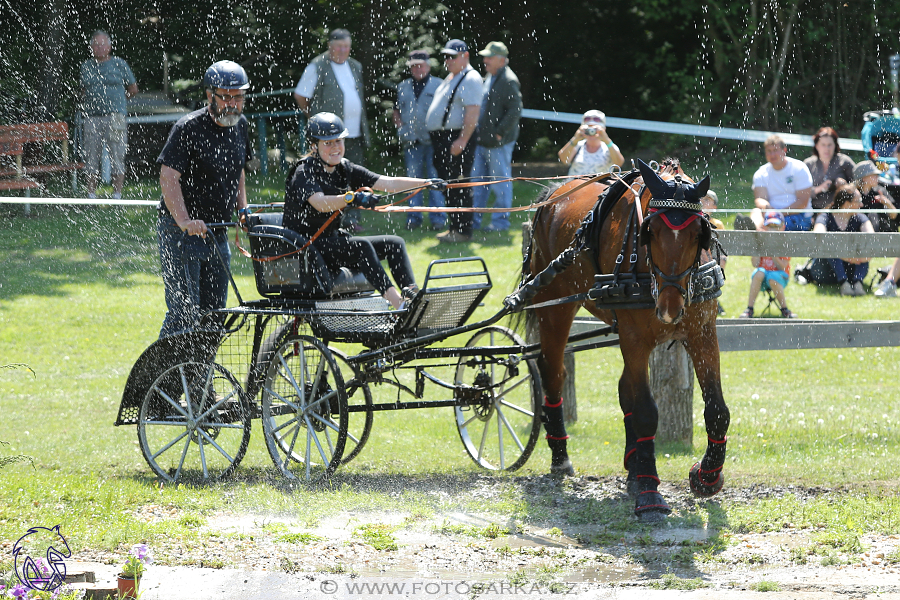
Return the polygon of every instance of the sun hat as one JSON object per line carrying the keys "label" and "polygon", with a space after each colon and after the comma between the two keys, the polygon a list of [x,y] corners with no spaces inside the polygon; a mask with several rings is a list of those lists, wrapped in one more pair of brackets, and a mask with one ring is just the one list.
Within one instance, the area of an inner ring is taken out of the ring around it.
{"label": "sun hat", "polygon": [[718,204],[718,198],[717,194],[713,190],[709,190],[706,194],[706,197],[709,197],[717,207]]}
{"label": "sun hat", "polygon": [[589,110],[585,112],[582,118],[582,123],[584,123],[589,117],[597,119],[605,126],[606,122],[606,118],[605,114],[601,111],[597,110]]}
{"label": "sun hat", "polygon": [[461,53],[466,53],[470,50],[464,41],[457,39],[452,39],[447,42],[445,46],[441,51],[441,53],[455,56]]}
{"label": "sun hat", "polygon": [[484,50],[478,52],[478,54],[485,57],[494,56],[499,56],[508,57],[508,50],[505,44],[499,41],[493,41],[488,43]]}
{"label": "sun hat", "polygon": [[855,165],[853,172],[853,178],[858,181],[864,177],[875,174],[880,175],[881,172],[871,161],[865,160]]}
{"label": "sun hat", "polygon": [[418,64],[428,64],[430,56],[428,52],[424,50],[414,50],[409,53],[409,60],[407,60],[406,65],[410,66]]}
{"label": "sun hat", "polygon": [[780,227],[784,225],[784,218],[781,212],[773,210],[768,210],[770,211],[766,211],[765,216],[764,224],[767,228],[772,225],[777,225]]}

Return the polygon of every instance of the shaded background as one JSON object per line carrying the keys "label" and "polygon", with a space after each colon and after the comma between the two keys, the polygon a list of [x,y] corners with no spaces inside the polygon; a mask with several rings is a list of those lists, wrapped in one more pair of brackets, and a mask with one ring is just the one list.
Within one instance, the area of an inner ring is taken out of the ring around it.
{"label": "shaded background", "polygon": [[[48,0],[44,3],[0,0],[0,124],[74,118],[79,64],[89,56],[87,41],[92,31],[102,27],[114,37],[114,54],[130,62],[142,92],[167,91],[169,99],[189,106],[203,97],[197,83],[210,63],[227,58],[245,64],[256,93],[293,87],[309,60],[324,50],[328,30],[343,26],[354,34],[352,56],[363,63],[367,79],[368,111],[376,130],[371,159],[379,163],[398,151],[389,116],[395,86],[405,75],[404,56],[410,48],[439,49],[449,37],[463,38],[475,51],[494,39],[506,41],[511,53],[511,67],[521,79],[525,107],[578,113],[598,107],[612,116],[812,133],[819,125],[832,125],[845,137],[858,137],[863,112],[891,105],[887,57],[900,50],[900,15],[890,3],[787,0],[733,2],[686,0],[635,0],[627,3],[605,0],[558,2],[483,0],[444,3],[428,0],[325,1],[246,0],[234,2],[152,0],[142,3],[113,0]],[[554,160],[557,148],[571,133],[572,126],[526,120],[515,159]],[[616,131],[616,141],[626,149],[686,142],[636,132]],[[244,110],[251,112],[294,109],[293,100],[287,95],[255,100]],[[164,56],[168,63],[168,79],[164,80]],[[480,59],[473,54],[473,64],[481,70]],[[444,76],[442,66],[432,72]]]}

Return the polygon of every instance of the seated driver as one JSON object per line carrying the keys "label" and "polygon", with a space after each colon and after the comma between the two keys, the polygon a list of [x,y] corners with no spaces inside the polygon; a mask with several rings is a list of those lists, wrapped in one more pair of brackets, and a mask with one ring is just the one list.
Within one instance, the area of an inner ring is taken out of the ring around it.
{"label": "seated driver", "polygon": [[[283,226],[311,239],[325,224],[333,213],[348,206],[370,208],[377,204],[377,198],[370,192],[356,191],[365,188],[392,193],[425,186],[439,190],[447,188],[443,181],[378,175],[343,158],[348,131],[339,117],[331,113],[323,112],[310,117],[306,130],[309,153],[294,165],[287,176]],[[319,252],[330,270],[336,271],[343,266],[351,266],[362,273],[367,279],[395,309],[400,309],[404,299],[397,288],[408,290],[408,295],[414,293],[417,289],[403,239],[393,235],[370,236],[353,236],[340,228],[340,219],[333,219],[312,244]],[[397,285],[392,284],[380,263],[381,258],[387,260],[392,275]]]}

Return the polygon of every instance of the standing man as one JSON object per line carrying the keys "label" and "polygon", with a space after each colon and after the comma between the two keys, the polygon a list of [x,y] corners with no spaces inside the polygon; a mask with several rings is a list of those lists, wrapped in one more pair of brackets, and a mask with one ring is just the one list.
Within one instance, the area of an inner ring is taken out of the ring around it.
{"label": "standing man", "polygon": [[[440,80],[431,76],[430,54],[424,50],[416,50],[409,53],[409,59],[406,63],[412,76],[399,84],[397,90],[397,102],[393,112],[393,119],[404,153],[404,159],[408,178],[438,178],[433,161],[434,151],[426,124],[426,114],[434,99],[435,92],[440,84]],[[446,221],[446,213],[430,212],[429,217],[432,230],[439,231],[444,228]],[[421,226],[423,221],[423,213],[411,212],[407,220],[406,230],[414,230]],[[443,193],[435,190],[429,190],[429,205],[433,207],[443,207],[445,202]],[[422,206],[424,192],[419,192],[409,200],[409,206]]]}
{"label": "standing man", "polygon": [[[230,250],[225,229],[208,230],[207,223],[232,221],[235,208],[239,211],[247,206],[244,167],[253,157],[247,119],[242,114],[245,90],[250,86],[245,70],[233,61],[218,61],[208,68],[204,77],[208,106],[183,116],[173,127],[157,161],[161,165],[160,182],[163,198],[159,206],[158,236],[167,311],[160,338],[198,327],[205,312],[225,307],[229,280]],[[218,246],[219,253],[212,246],[213,242]]]}
{"label": "standing man", "polygon": [[812,213],[807,211],[811,209],[812,177],[810,171],[802,161],[787,157],[786,144],[779,135],[771,135],[766,139],[764,146],[767,163],[760,167],[753,176],[753,190],[755,198],[755,206],[749,217],[739,215],[735,220],[735,228],[765,230],[764,221],[764,211],[775,210],[784,214],[784,231],[809,231],[812,226]]}
{"label": "standing man", "polygon": [[[365,164],[365,151],[369,141],[369,132],[364,103],[364,83],[361,63],[349,57],[352,43],[350,32],[345,29],[335,29],[329,34],[328,51],[318,56],[307,66],[296,87],[293,96],[299,108],[308,117],[323,112],[333,113],[341,118],[349,133],[345,141],[345,158],[356,164]],[[353,232],[363,231],[358,223],[359,215],[356,209],[344,210],[343,226]]]}
{"label": "standing man", "polygon": [[[428,110],[426,120],[434,151],[434,165],[440,178],[446,180],[456,179],[470,175],[474,159],[474,144],[473,135],[478,123],[482,98],[482,82],[476,71],[470,67],[468,45],[461,40],[452,38],[441,51],[449,74],[436,90],[434,101]],[[440,242],[450,243],[471,241],[472,217],[469,212],[450,212],[449,217],[449,230],[436,235]],[[454,188],[447,191],[447,205],[454,207],[472,207],[471,188]]]}
{"label": "standing man", "polygon": [[127,149],[127,99],[135,96],[139,91],[131,69],[125,60],[111,55],[111,39],[106,32],[99,30],[93,33],[90,43],[92,57],[81,64],[80,75],[84,111],[87,115],[84,126],[84,154],[88,198],[96,198],[102,152],[105,146],[109,155],[114,188],[113,199],[120,199],[124,182],[125,170],[124,160]]}
{"label": "standing man", "polygon": [[[518,128],[523,106],[519,81],[516,75],[508,66],[508,50],[504,42],[492,41],[479,54],[483,59],[487,74],[483,86],[484,98],[482,103],[477,132],[477,142],[472,173],[473,179],[489,176],[491,180],[512,178],[511,159],[518,135]],[[490,189],[494,191],[496,208],[510,208],[512,204],[513,186],[511,180],[473,188],[473,205],[477,208],[486,208]],[[484,228],[485,231],[502,231],[510,228],[509,212],[493,213],[490,225]],[[474,229],[480,228],[482,213],[475,212],[473,218]]]}

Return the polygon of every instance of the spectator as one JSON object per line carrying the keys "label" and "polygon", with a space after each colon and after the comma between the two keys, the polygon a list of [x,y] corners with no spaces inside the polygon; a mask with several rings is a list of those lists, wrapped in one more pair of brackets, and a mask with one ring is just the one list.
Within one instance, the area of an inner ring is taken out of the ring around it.
{"label": "spectator", "polygon": [[[403,300],[397,285],[410,297],[418,290],[402,237],[388,235],[359,237],[351,236],[339,228],[337,221],[329,222],[331,215],[349,204],[372,209],[378,201],[370,192],[353,192],[363,187],[392,193],[419,186],[445,187],[444,181],[378,175],[344,158],[344,140],[348,133],[340,118],[330,113],[320,113],[310,118],[307,127],[309,154],[295,164],[287,177],[283,225],[309,238],[319,234],[313,243],[331,271],[350,264],[360,270],[366,278],[394,308],[401,309]],[[397,286],[391,282],[380,262],[381,258],[387,260]]]}
{"label": "spectator", "polygon": [[[835,258],[825,261],[831,268],[835,281],[840,287],[840,294],[846,296],[862,296],[866,294],[863,284],[863,279],[867,275],[869,267],[869,258]],[[823,213],[818,215],[813,231],[818,233],[831,232],[875,232],[869,219],[863,212],[854,213]],[[861,195],[858,189],[852,184],[846,184],[838,189],[835,193],[833,202],[830,208],[834,210],[847,209],[859,211],[862,207]],[[814,279],[819,283],[824,283],[827,277],[818,276],[814,274]]]}
{"label": "spectator", "polygon": [[[427,111],[434,99],[435,92],[440,83],[439,79],[431,76],[430,54],[424,50],[416,50],[409,53],[409,59],[406,63],[412,76],[399,84],[397,90],[397,101],[393,113],[393,119],[403,150],[407,176],[415,178],[425,177],[436,178],[437,174],[433,162],[434,151],[426,124]],[[429,219],[432,230],[439,231],[444,228],[446,221],[446,213],[429,212]],[[406,230],[418,229],[423,223],[423,214],[418,212],[411,212],[407,218]],[[443,193],[435,190],[428,190],[429,205],[433,207],[443,207],[445,202]],[[409,205],[415,207],[422,206],[424,192],[418,192],[409,201]]]}
{"label": "spectator", "polygon": [[[718,204],[718,198],[716,192],[709,190],[707,194],[700,200],[703,211],[709,216],[709,222],[714,229],[721,230],[725,229],[724,225],[720,220],[709,215],[717,210]],[[719,258],[718,263],[724,272],[727,260],[727,256],[723,254]],[[705,250],[701,260],[705,262],[711,259],[711,253]],[[719,315],[724,315],[725,311],[721,304],[721,302],[717,301],[717,309]]]}
{"label": "spectator", "polygon": [[90,47],[93,56],[81,65],[80,74],[83,102],[83,109],[87,115],[84,124],[84,157],[88,198],[95,199],[103,148],[107,150],[110,162],[110,168],[114,189],[113,198],[120,200],[125,176],[125,158],[128,140],[126,119],[127,111],[127,99],[134,97],[139,91],[131,69],[125,60],[111,55],[112,45],[110,36],[106,32],[98,30],[91,36]]}
{"label": "spectator", "polygon": [[[469,51],[466,43],[458,39],[451,39],[441,51],[449,74],[435,92],[435,99],[427,113],[426,120],[434,151],[434,165],[441,179],[450,180],[469,176],[473,166],[475,142],[473,138],[479,119],[482,96],[482,80],[469,64]],[[469,242],[471,238],[473,220],[471,212],[451,212],[448,219],[449,223],[448,230],[437,235],[438,240],[443,243]],[[447,191],[447,204],[452,207],[472,207],[473,199],[470,187],[451,189]]]}
{"label": "spectator", "polygon": [[861,203],[863,210],[884,209],[891,211],[887,213],[871,213],[867,215],[872,223],[875,232],[897,232],[900,221],[900,213],[894,203],[893,196],[882,186],[878,184],[881,173],[871,161],[865,160],[856,165],[853,172],[855,183],[862,195]]}
{"label": "spectator", "polygon": [[840,178],[846,184],[854,179],[853,171],[854,165],[852,159],[840,152],[839,137],[836,131],[830,127],[821,127],[814,136],[813,156],[808,157],[804,162],[811,173],[813,185],[811,203],[813,209],[823,209],[832,202],[832,185],[837,183]]}
{"label": "spectator", "polygon": [[[487,74],[484,80],[483,89],[484,96],[480,112],[472,177],[477,178],[488,177],[496,179],[510,179],[512,175],[511,165],[512,155],[516,143],[523,104],[518,77],[508,66],[508,50],[504,42],[492,41],[479,54],[483,59]],[[481,209],[487,206],[489,191],[493,190],[495,198],[495,208],[508,208],[512,207],[513,185],[511,181],[500,181],[487,186],[473,187],[473,206]],[[509,212],[493,213],[490,225],[484,228],[485,231],[502,231],[510,228]],[[480,229],[483,213],[476,212],[473,216],[473,229]]]}
{"label": "spectator", "polygon": [[900,273],[900,258],[897,258],[888,271],[885,279],[874,293],[874,296],[878,298],[893,297],[897,297],[896,284],[897,278]]}
{"label": "spectator", "polygon": [[[361,63],[349,57],[352,43],[350,32],[345,29],[335,29],[329,34],[328,51],[316,57],[305,69],[295,89],[293,96],[299,108],[307,117],[322,112],[334,113],[342,119],[350,135],[345,141],[346,155],[351,162],[359,164],[364,162],[365,150],[369,143],[369,131],[364,102],[364,82]],[[355,232],[362,231],[357,210],[344,211],[343,222],[344,227]]]}
{"label": "spectator", "polygon": [[[173,127],[157,161],[161,165],[160,180],[162,200],[159,205],[158,236],[167,311],[159,338],[196,328],[206,312],[225,307],[228,292],[230,252],[226,231],[222,229],[210,232],[206,223],[231,221],[235,210],[247,206],[244,167],[253,156],[250,142],[248,121],[242,114],[245,91],[250,85],[244,69],[232,61],[219,61],[210,66],[204,76],[208,106],[181,117]],[[218,253],[210,246],[217,243]]]}
{"label": "spectator", "polygon": [[[774,293],[782,314],[783,318],[797,318],[796,314],[789,309],[786,302],[785,289],[789,283],[790,257],[751,257],[751,262],[754,269],[751,275],[751,283],[747,309],[741,314],[741,318],[752,318],[754,314],[754,303],[761,290],[770,291]],[[785,217],[777,211],[770,210],[765,213],[763,224],[764,230],[773,231],[785,231]]]}
{"label": "spectator", "polygon": [[559,150],[558,157],[562,163],[569,166],[568,175],[575,175],[603,173],[608,172],[613,164],[620,166],[624,163],[624,158],[619,149],[611,140],[606,129],[605,114],[598,110],[590,110],[583,114],[582,122],[572,138]]}
{"label": "spectator", "polygon": [[812,190],[812,177],[804,162],[788,157],[785,143],[779,135],[770,135],[764,144],[767,163],[757,170],[753,178],[753,189],[755,197],[755,206],[749,217],[738,215],[735,220],[735,229],[765,230],[764,221],[764,211],[776,210],[784,213],[784,223],[786,231],[808,231],[812,225],[811,213],[806,212],[810,207],[810,198]]}

